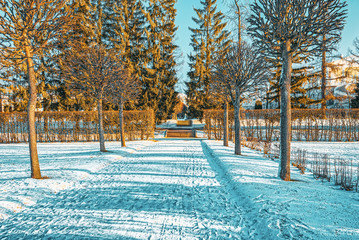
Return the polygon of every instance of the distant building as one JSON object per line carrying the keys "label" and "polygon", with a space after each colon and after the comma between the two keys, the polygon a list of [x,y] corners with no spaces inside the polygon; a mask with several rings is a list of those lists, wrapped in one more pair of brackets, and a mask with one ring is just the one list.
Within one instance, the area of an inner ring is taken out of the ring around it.
{"label": "distant building", "polygon": [[0,92],[0,112],[5,112],[5,107],[9,105],[9,97],[5,94]]}
{"label": "distant building", "polygon": [[[342,58],[328,63],[327,72],[327,92],[326,94],[328,99],[327,102],[327,109],[346,108],[350,108],[350,102],[355,96],[355,88],[359,78],[359,65],[357,61],[351,57]],[[310,97],[316,100],[320,100],[322,98],[321,93],[321,89],[309,92]],[[311,106],[314,108],[320,108],[322,104],[316,104]],[[316,84],[321,87],[321,78],[318,78]],[[318,68],[316,71],[319,72]]]}
{"label": "distant building", "polygon": [[[342,57],[339,59],[328,63],[327,72],[327,109],[346,108],[350,108],[350,102],[355,96],[355,89],[359,79],[359,60],[348,57],[344,58]],[[257,103],[261,102],[264,109],[274,109],[278,107],[278,103],[274,101],[272,102],[267,102],[266,97],[266,93],[268,90],[268,86],[266,87],[259,88],[248,94],[244,98],[241,106],[245,109],[254,109],[257,101]],[[307,95],[310,99],[317,100],[322,100],[321,87],[321,77],[318,78],[306,83],[303,88],[307,89],[314,88],[314,90],[308,90]],[[321,66],[318,65],[313,71],[315,73],[319,73],[321,76]],[[317,104],[313,104],[308,107],[312,108],[321,108],[321,103]]]}

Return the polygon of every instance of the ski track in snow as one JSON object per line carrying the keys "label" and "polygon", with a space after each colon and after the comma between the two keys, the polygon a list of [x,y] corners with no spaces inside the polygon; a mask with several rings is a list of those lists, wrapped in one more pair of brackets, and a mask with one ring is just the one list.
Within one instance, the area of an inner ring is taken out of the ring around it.
{"label": "ski track in snow", "polygon": [[158,141],[148,141],[130,142],[128,148],[120,148],[117,142],[107,142],[109,153],[98,153],[98,143],[44,144],[39,144],[40,162],[44,161],[42,172],[52,178],[45,180],[36,180],[28,178],[29,169],[27,144],[4,145],[7,150],[1,153],[0,167],[5,166],[0,171],[0,239],[272,239],[358,239],[359,233],[359,193],[342,191],[328,183],[314,180],[310,174],[301,175],[293,168],[292,175],[298,182],[284,182],[277,177],[278,163],[262,157],[263,155],[243,148],[243,156],[233,156],[233,147],[224,147],[221,141],[166,139]]}
{"label": "ski track in snow", "polygon": [[97,171],[88,171],[78,182],[76,188],[69,188],[49,195],[15,214],[0,223],[0,236],[4,239],[160,239],[248,239],[255,230],[246,225],[249,221],[242,218],[242,210],[231,190],[220,183],[226,183],[226,178],[213,162],[210,155],[202,149],[200,141],[173,140],[169,141],[164,140],[139,150],[126,157],[113,162],[106,167]]}
{"label": "ski track in snow", "polygon": [[240,200],[246,219],[253,219],[252,224],[245,224],[249,226],[253,226],[260,231],[258,236],[251,234],[254,239],[328,239],[339,240],[359,239],[359,195],[355,192],[346,192],[327,182],[317,181],[308,173],[301,175],[297,169],[292,167],[291,176],[298,181],[292,182],[284,182],[277,177],[278,163],[262,157],[262,153],[255,152],[244,147],[242,151],[243,156],[233,157],[233,148],[224,147],[221,141],[203,141],[204,148],[213,156],[213,160],[227,177],[228,185],[240,196],[235,199]]}

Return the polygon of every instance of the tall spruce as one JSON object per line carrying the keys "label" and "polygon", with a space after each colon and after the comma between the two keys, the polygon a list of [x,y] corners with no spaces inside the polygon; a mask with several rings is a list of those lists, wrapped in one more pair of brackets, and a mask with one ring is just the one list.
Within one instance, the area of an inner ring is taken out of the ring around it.
{"label": "tall spruce", "polygon": [[[351,53],[354,57],[355,58],[354,63],[359,64],[359,40],[357,37],[354,41],[354,50],[349,51],[351,52]],[[357,84],[355,90],[355,94],[356,94],[355,98],[351,100],[351,107],[354,108],[359,108],[359,80],[357,75]]]}
{"label": "tall spruce", "polygon": [[143,62],[144,66],[141,78],[142,82],[142,93],[139,102],[139,108],[152,108],[156,114],[156,122],[166,119],[172,112],[177,102],[177,94],[174,88],[178,80],[175,73],[175,68],[176,64],[174,54],[177,47],[174,43],[174,38],[177,28],[174,23],[176,12],[174,5],[176,1],[172,0],[161,1],[157,0],[150,0],[149,5],[144,12],[148,23],[145,29],[145,35],[146,39],[145,44],[145,54]]}
{"label": "tall spruce", "polygon": [[191,44],[193,51],[189,56],[189,62],[190,70],[188,74],[190,81],[186,83],[187,87],[187,100],[189,107],[189,115],[192,117],[202,117],[202,110],[205,109],[217,108],[219,106],[213,95],[210,92],[210,84],[212,76],[213,67],[217,59],[214,57],[219,55],[230,45],[229,36],[229,32],[225,30],[227,24],[224,20],[224,16],[222,12],[217,10],[216,0],[201,0],[202,8],[199,9],[194,8],[197,16],[191,19],[196,23],[197,28],[189,28],[192,33],[191,38]]}
{"label": "tall spruce", "polygon": [[216,0],[201,0],[202,8],[199,9],[194,8],[197,16],[192,18],[198,28],[190,28],[192,33],[191,38],[191,45],[193,48],[193,53],[189,55],[190,64],[189,62],[190,70],[188,74],[190,80],[187,84],[187,101],[189,106],[190,117],[201,117],[203,109],[219,108],[218,104],[210,90],[210,84],[213,70],[216,60],[215,56],[223,55],[222,53],[227,49],[230,43],[229,36],[231,35],[225,29],[227,23],[224,20],[224,16],[222,12],[217,10]]}
{"label": "tall spruce", "polygon": [[[310,105],[319,103],[322,100],[316,100],[309,97],[308,92],[321,89],[316,84],[312,84],[320,77],[320,73],[314,73],[312,68],[303,66],[298,68],[293,68],[291,79],[291,108],[308,108]],[[272,75],[269,81],[270,86],[268,90],[266,99],[268,103],[273,102],[277,103],[276,108],[280,109],[280,78],[282,66],[278,62],[272,69]]]}
{"label": "tall spruce", "polygon": [[164,67],[163,78],[161,82],[161,96],[158,108],[159,107],[158,118],[162,120],[170,117],[174,111],[174,109],[178,102],[177,94],[178,94],[175,90],[175,86],[178,81],[176,73],[176,69],[175,52],[178,47],[174,43],[175,34],[178,28],[175,24],[176,13],[175,4],[177,0],[163,0],[165,1],[160,1],[165,14],[163,25],[163,29],[166,34],[164,36],[162,40],[162,48],[161,50],[164,61]]}
{"label": "tall spruce", "polygon": [[359,108],[359,82],[357,82],[355,90],[355,93],[356,95],[354,99],[352,99],[350,103],[351,103],[351,108]]}
{"label": "tall spruce", "polygon": [[142,52],[143,54],[144,30],[144,26],[145,22],[143,12],[143,6],[140,0],[124,0],[122,1],[118,1],[114,6],[114,11],[113,26],[114,35],[111,36],[111,41],[119,53],[121,53],[122,61],[130,72],[138,77],[141,75],[141,64],[143,61]]}
{"label": "tall spruce", "polygon": [[[107,47],[111,47],[111,43],[110,38],[114,33],[111,27],[114,21],[114,0],[87,0],[79,1],[73,0],[71,5],[72,13],[76,22],[72,26],[71,31],[63,36],[60,43],[62,50],[57,57],[59,59],[63,58],[63,54],[68,52],[71,47],[80,45],[84,47],[84,49],[95,43],[99,45],[106,45]],[[75,89],[71,88],[66,78],[66,74],[62,74],[60,67],[59,69],[59,77],[57,90],[58,98],[59,99],[57,109],[60,110],[94,110],[98,104],[95,99]]]}
{"label": "tall spruce", "polygon": [[[60,50],[57,54],[56,59],[62,59],[63,55],[74,43],[81,44],[87,47],[93,40],[95,36],[93,20],[92,16],[93,8],[90,0],[81,0],[83,1],[72,0],[70,6],[72,16],[73,14],[74,21],[69,31],[60,38],[58,43]],[[55,110],[64,111],[93,110],[95,103],[87,96],[85,96],[81,93],[74,91],[66,81],[66,80],[57,62],[55,69],[59,75],[53,78],[53,85],[55,88],[55,94],[57,98],[57,102],[54,108]]]}

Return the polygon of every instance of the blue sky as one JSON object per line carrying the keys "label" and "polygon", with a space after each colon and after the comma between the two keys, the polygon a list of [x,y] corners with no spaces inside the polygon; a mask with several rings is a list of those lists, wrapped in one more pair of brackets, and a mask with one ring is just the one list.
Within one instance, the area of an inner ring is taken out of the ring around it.
{"label": "blue sky", "polygon": [[[176,44],[180,47],[179,51],[183,54],[183,63],[179,68],[179,77],[181,82],[188,81],[187,77],[188,67],[188,60],[187,56],[193,49],[189,46],[191,33],[188,29],[188,27],[195,27],[192,18],[195,14],[192,7],[201,8],[200,0],[178,0],[177,5],[176,3],[177,13],[176,24],[179,28],[177,32],[176,40]],[[352,47],[354,39],[357,37],[359,38],[359,0],[348,0],[348,14],[347,23],[343,32],[342,40],[339,46],[339,52],[344,56],[348,54],[348,49]],[[217,0],[218,9],[224,12],[228,11],[222,0]],[[178,90],[183,93],[183,84],[179,84]]]}

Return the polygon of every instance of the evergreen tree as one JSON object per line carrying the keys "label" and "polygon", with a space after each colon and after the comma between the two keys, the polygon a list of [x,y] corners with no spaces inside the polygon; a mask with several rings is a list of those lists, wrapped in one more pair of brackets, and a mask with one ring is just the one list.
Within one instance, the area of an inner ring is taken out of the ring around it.
{"label": "evergreen tree", "polygon": [[163,77],[161,83],[161,97],[158,105],[159,110],[157,115],[159,119],[166,119],[171,116],[178,101],[177,94],[178,94],[175,90],[175,86],[178,81],[176,74],[176,70],[175,51],[177,47],[174,43],[175,32],[177,31],[178,27],[175,26],[176,10],[174,7],[177,0],[166,0],[161,2],[162,6],[164,10],[165,14],[163,25],[163,29],[166,34],[162,40],[162,56],[164,60]]}
{"label": "evergreen tree", "polygon": [[[317,73],[312,73],[311,71],[312,69],[308,67],[302,67],[298,68],[293,68],[291,79],[291,108],[307,108],[313,104],[319,103],[322,100],[315,100],[310,98],[307,94],[308,91],[311,91],[320,88],[317,86],[312,86],[308,83],[314,82],[320,75]],[[266,99],[270,102],[274,102],[278,103],[277,108],[280,108],[280,86],[279,82],[282,69],[281,63],[278,63],[273,69],[272,77],[273,78],[269,79],[270,86],[267,98]]]}
{"label": "evergreen tree", "polygon": [[[70,6],[72,14],[74,18],[74,22],[71,26],[70,31],[61,38],[58,43],[60,50],[55,59],[59,59],[63,58],[63,54],[75,43],[87,46],[92,42],[95,37],[93,18],[93,5],[91,4],[91,0],[80,0],[82,1],[73,0]],[[53,85],[56,89],[55,94],[57,98],[57,103],[53,107],[54,110],[64,111],[93,110],[95,102],[88,97],[84,97],[81,93],[74,91],[66,81],[57,62],[56,64],[57,76],[54,76]]]}
{"label": "evergreen tree", "polygon": [[189,55],[189,61],[190,71],[188,74],[190,80],[187,84],[187,100],[191,117],[201,117],[202,115],[201,110],[219,107],[217,102],[210,92],[210,85],[212,74],[212,68],[216,61],[215,56],[218,56],[227,49],[230,43],[228,39],[230,34],[225,30],[226,24],[223,20],[224,16],[221,11],[218,11],[216,4],[217,0],[201,0],[202,8],[200,9],[194,9],[197,16],[192,18],[194,22],[198,25],[198,28],[190,28],[192,33],[191,40],[191,45],[193,48],[193,53]]}
{"label": "evergreen tree", "polygon": [[94,29],[92,19],[92,7],[91,0],[84,0],[80,1],[74,0],[71,5],[71,10],[75,20],[75,22],[72,26],[71,30],[68,34],[64,36],[65,40],[64,43],[74,42],[74,41],[88,45],[88,44],[94,37]]}
{"label": "evergreen tree", "polygon": [[355,98],[351,100],[351,107],[354,108],[359,108],[359,82],[358,82],[355,90],[356,96]]}
{"label": "evergreen tree", "polygon": [[25,112],[27,109],[27,107],[29,99],[29,91],[28,87],[23,87],[25,86],[18,84],[20,85],[12,85],[7,88],[11,91],[11,94],[9,98],[9,104],[10,104],[12,108],[11,110],[17,112]]}
{"label": "evergreen tree", "polygon": [[91,0],[91,7],[92,5],[91,14],[91,20],[93,32],[91,33],[94,37],[92,40],[98,44],[104,45],[111,48],[111,40],[115,33],[113,27],[115,20],[116,22],[115,9],[115,0]]}
{"label": "evergreen tree", "polygon": [[[113,34],[112,28],[114,11],[113,12],[114,4],[114,0],[85,0],[79,1],[73,0],[70,6],[75,20],[76,20],[68,34],[64,35],[62,39],[59,42],[61,50],[56,58],[58,59],[63,58],[63,54],[69,50],[73,45],[82,45],[85,49],[94,43],[107,45],[111,45],[110,39]],[[61,73],[61,69],[57,66],[59,74],[57,77],[57,81],[53,83],[56,85],[57,104],[53,107],[57,110],[75,111],[84,110],[93,110],[96,105],[96,101],[87,95],[84,95],[83,93],[71,88],[63,74]]]}
{"label": "evergreen tree", "polygon": [[146,39],[145,46],[145,51],[143,61],[144,66],[141,78],[142,84],[142,93],[139,102],[139,108],[152,108],[156,114],[156,122],[166,119],[172,112],[177,101],[177,94],[174,89],[174,87],[178,80],[175,73],[175,69],[176,63],[174,59],[174,53],[177,47],[174,44],[174,36],[177,29],[174,23],[176,12],[175,7],[174,9],[175,0],[169,0],[163,1],[155,0],[151,0],[145,14],[148,24],[145,29],[145,35]]}
{"label": "evergreen tree", "polygon": [[128,70],[139,79],[141,79],[142,73],[142,67],[144,60],[144,38],[145,16],[143,12],[143,6],[141,1],[137,0],[124,0],[115,4],[114,13],[114,23],[113,28],[114,34],[111,38],[111,41],[118,52],[121,53],[122,60]]}

